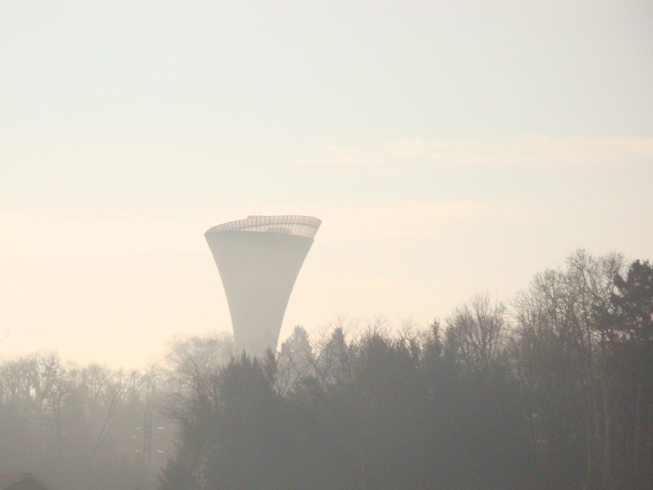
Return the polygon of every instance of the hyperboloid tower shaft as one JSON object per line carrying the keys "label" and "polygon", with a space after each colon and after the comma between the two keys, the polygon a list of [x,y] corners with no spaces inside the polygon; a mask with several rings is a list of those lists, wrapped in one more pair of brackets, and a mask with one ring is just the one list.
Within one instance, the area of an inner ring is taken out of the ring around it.
{"label": "hyperboloid tower shaft", "polygon": [[305,216],[250,216],[246,219],[227,223],[209,229],[205,235],[219,271],[228,301],[232,322],[236,352],[244,350],[251,356],[261,356],[269,346],[275,352],[286,307],[296,279],[321,223],[317,218]]}

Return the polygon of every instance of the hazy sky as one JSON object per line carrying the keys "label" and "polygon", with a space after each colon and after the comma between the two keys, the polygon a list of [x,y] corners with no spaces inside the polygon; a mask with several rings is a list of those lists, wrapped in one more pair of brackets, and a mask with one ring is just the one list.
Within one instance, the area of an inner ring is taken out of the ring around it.
{"label": "hazy sky", "polygon": [[305,214],[320,217],[324,222],[297,282],[285,317],[282,339],[299,323],[313,333],[337,316],[425,321],[446,317],[454,306],[481,290],[508,300],[544,268],[560,265],[567,253],[582,247],[597,255],[617,250],[630,259],[653,257],[653,4],[648,1],[336,1],[324,2],[38,1],[0,2],[0,358],[49,348],[58,350],[64,358],[137,367],[154,360],[174,334],[230,330],[229,312],[220,279],[203,234],[210,226],[254,214]]}

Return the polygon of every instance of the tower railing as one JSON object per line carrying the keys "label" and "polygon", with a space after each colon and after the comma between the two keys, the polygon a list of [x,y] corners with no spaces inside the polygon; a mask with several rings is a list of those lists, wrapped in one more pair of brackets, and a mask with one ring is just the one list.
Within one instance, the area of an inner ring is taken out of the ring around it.
{"label": "tower railing", "polygon": [[210,228],[205,235],[230,231],[251,232],[264,232],[288,234],[310,238],[314,238],[321,224],[321,220],[317,218],[308,216],[288,215],[283,216],[250,216],[246,219],[229,222]]}

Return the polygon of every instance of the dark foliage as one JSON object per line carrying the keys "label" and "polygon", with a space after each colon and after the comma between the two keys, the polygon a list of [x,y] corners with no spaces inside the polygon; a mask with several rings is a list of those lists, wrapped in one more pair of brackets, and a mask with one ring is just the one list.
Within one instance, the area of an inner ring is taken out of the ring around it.
{"label": "dark foliage", "polygon": [[[347,345],[352,376],[328,376],[336,381],[323,384],[313,375],[304,375],[284,399],[274,391],[274,379],[267,375],[274,360],[269,357],[265,365],[244,356],[214,373],[212,386],[204,396],[196,397],[194,408],[182,422],[179,456],[168,464],[161,478],[161,489],[283,489],[510,488],[529,488],[530,443],[524,436],[523,417],[516,384],[509,379],[507,366],[498,360],[484,372],[468,372],[456,366],[457,359],[445,360],[437,323],[429,334],[393,339],[376,330]],[[343,332],[335,331],[331,337],[338,339]]]}

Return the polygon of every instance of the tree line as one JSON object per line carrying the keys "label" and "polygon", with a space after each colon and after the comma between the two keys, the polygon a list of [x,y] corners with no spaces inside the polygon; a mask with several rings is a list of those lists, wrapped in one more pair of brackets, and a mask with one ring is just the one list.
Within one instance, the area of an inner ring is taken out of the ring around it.
{"label": "tree line", "polygon": [[[63,489],[157,488],[161,490],[238,489],[382,489],[409,488],[460,489],[640,489],[653,487],[653,269],[648,261],[627,263],[617,254],[596,258],[580,250],[570,255],[563,266],[536,274],[530,285],[506,305],[486,295],[475,295],[445,318],[424,328],[408,323],[396,329],[379,320],[363,326],[340,319],[312,337],[298,326],[277,352],[254,360],[245,353],[233,353],[231,338],[212,335],[174,340],[161,363],[141,372],[126,372],[93,365],[82,367],[60,361],[55,354],[44,354],[3,362],[0,366],[0,471],[16,471],[17,463]],[[150,410],[152,430],[166,428],[147,442],[142,430]]]}
{"label": "tree line", "polygon": [[338,324],[314,340],[299,326],[276,355],[269,351],[264,359],[251,359],[244,353],[205,375],[201,388],[188,399],[184,411],[178,413],[179,450],[162,471],[160,489],[393,489],[400,488],[473,489],[604,489],[651,488],[653,481],[653,270],[649,262],[624,263],[622,256],[593,257],[580,250],[569,256],[562,268],[541,272],[508,306],[479,294],[454,310],[443,323],[435,321],[424,330],[406,327],[392,334],[379,321],[357,332]]}
{"label": "tree line", "polygon": [[151,489],[155,487],[156,475],[165,462],[175,451],[174,438],[177,430],[173,414],[182,407],[182,401],[197,394],[197,381],[208,371],[226,363],[232,355],[231,338],[211,334],[201,337],[181,337],[172,341],[163,359],[144,370],[127,371],[94,364],[83,366],[61,360],[55,352],[44,352],[0,362],[0,472],[32,472],[56,489],[79,490]]}

